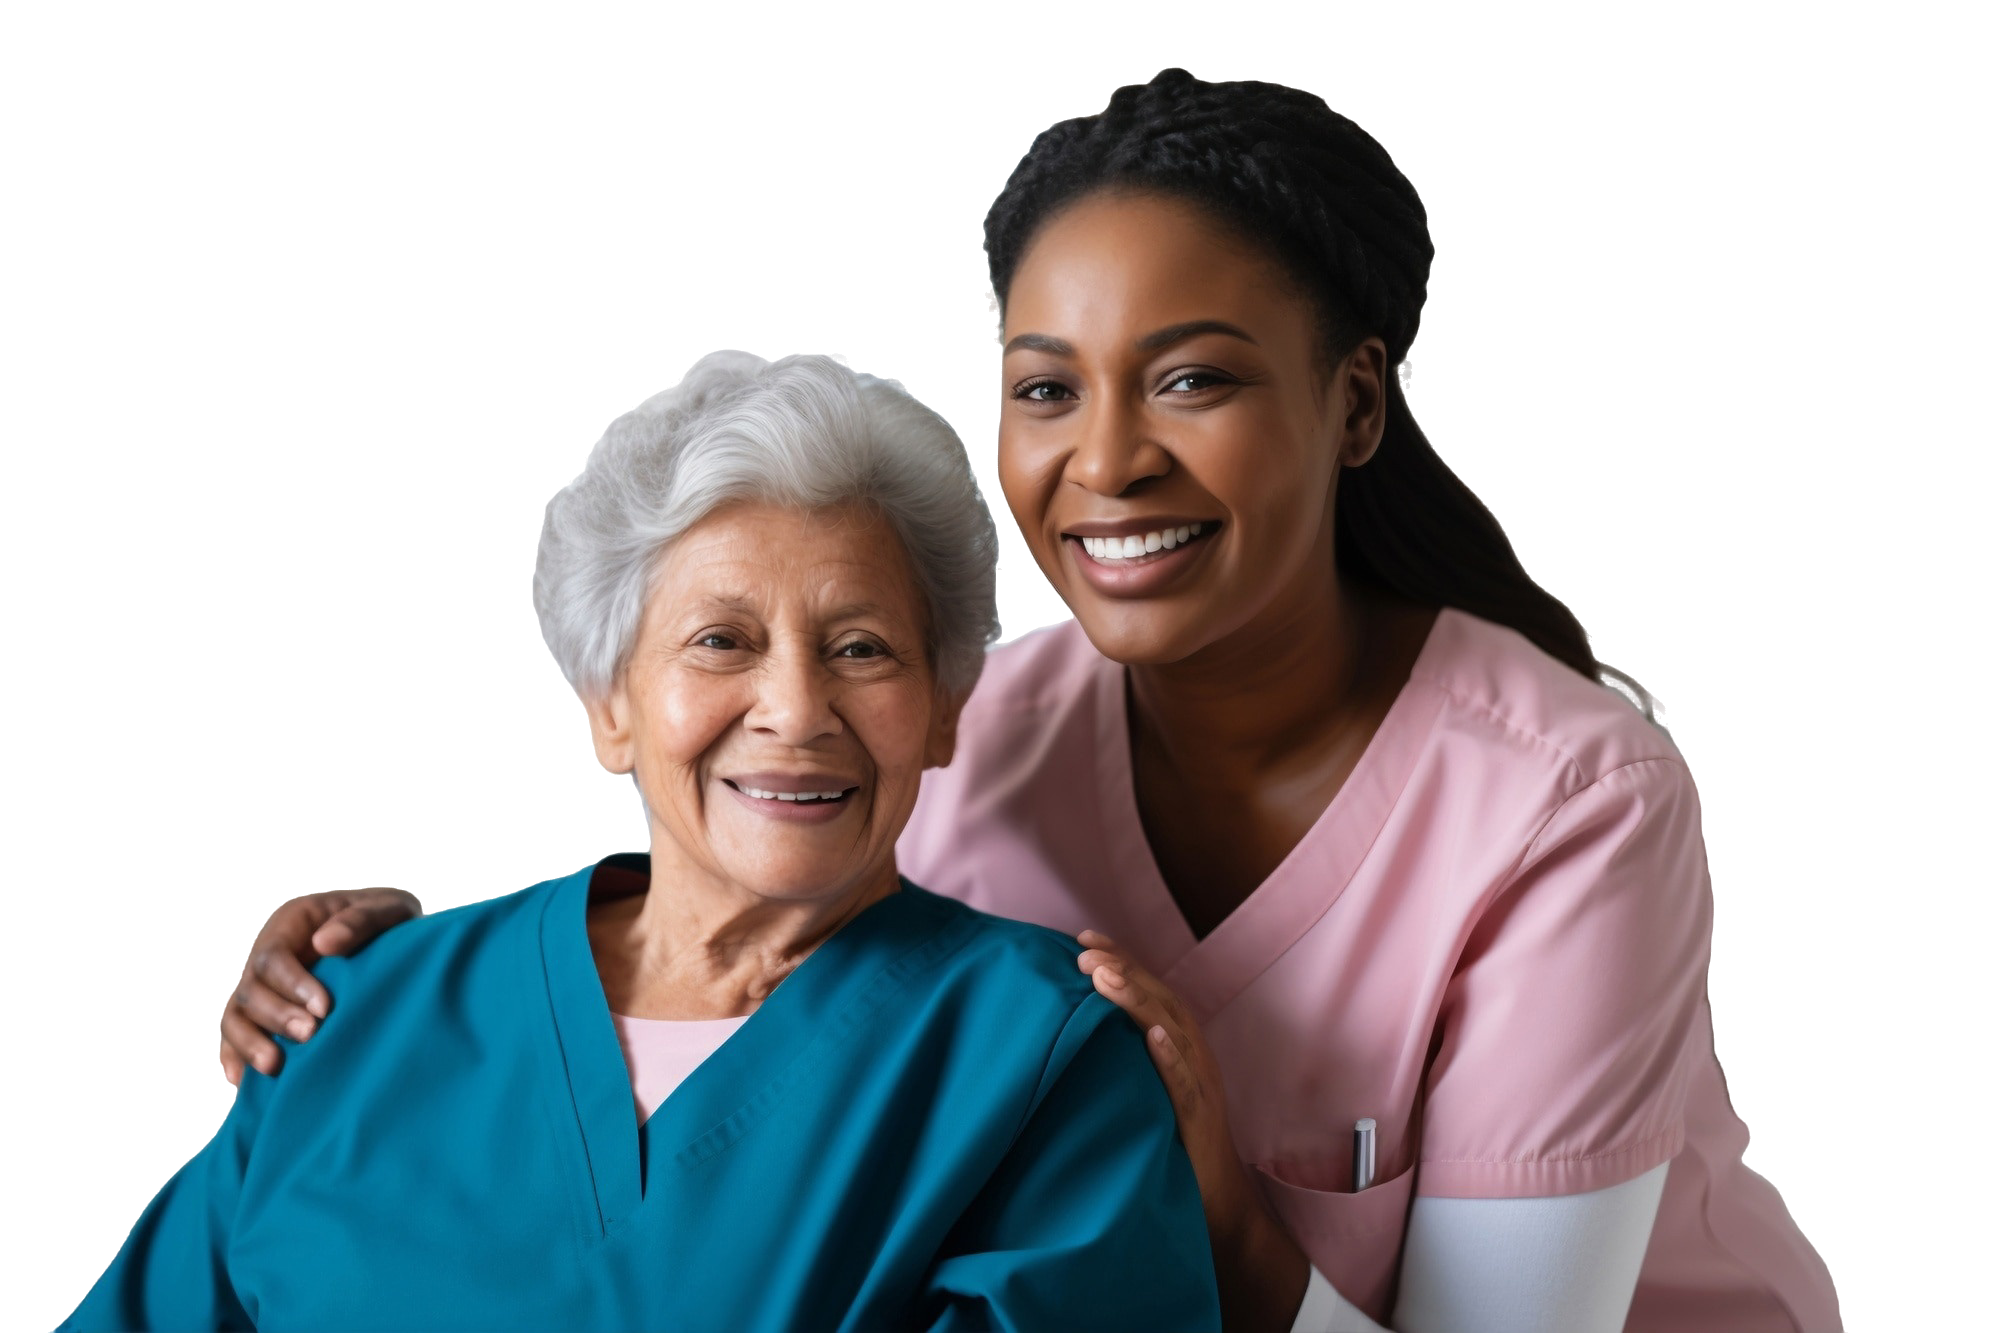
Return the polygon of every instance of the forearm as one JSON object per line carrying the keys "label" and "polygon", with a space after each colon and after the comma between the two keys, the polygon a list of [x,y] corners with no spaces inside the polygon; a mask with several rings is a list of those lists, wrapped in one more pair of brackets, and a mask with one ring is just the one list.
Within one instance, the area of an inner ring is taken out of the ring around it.
{"label": "forearm", "polygon": [[1225,1329],[1290,1329],[1300,1310],[1312,1271],[1309,1259],[1283,1226],[1260,1204],[1252,1204],[1241,1213],[1242,1221],[1234,1227],[1211,1226],[1218,1291]]}

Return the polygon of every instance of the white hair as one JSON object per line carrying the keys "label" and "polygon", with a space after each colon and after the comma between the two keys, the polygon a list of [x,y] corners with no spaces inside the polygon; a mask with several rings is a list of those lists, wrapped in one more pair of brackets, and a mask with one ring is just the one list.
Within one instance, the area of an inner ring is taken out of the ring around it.
{"label": "white hair", "polygon": [[860,502],[878,508],[901,540],[928,605],[928,648],[935,679],[948,693],[970,691],[999,628],[995,598],[996,534],[962,444],[948,423],[892,381],[856,373],[827,356],[793,356],[772,363],[744,352],[718,351],[700,359],[679,384],[613,421],[591,452],[584,471],[547,505],[534,579],[534,600],[544,638],[571,685],[587,699],[609,691],[632,650],[659,557],[676,539],[726,503],[756,501],[806,509]]}

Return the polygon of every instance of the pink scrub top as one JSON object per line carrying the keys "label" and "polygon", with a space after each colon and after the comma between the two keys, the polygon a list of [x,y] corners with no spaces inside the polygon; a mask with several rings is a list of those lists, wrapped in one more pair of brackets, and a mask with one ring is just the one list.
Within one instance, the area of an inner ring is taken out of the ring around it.
{"label": "pink scrub top", "polygon": [[[1412,1196],[1516,1198],[1595,1192],[1672,1163],[1627,1324],[1629,1330],[1834,1330],[1840,1324],[1830,1276],[1771,1186],[1741,1162],[1749,1134],[1732,1110],[1713,1045],[1705,993],[1712,904],[1694,782],[1670,740],[1621,699],[1497,625],[1448,609],[1439,615],[1409,679],[1344,787],[1282,864],[1204,940],[1191,933],[1151,856],[1134,797],[1123,669],[1100,656],[1073,622],[996,649],[963,716],[954,764],[930,775],[898,848],[900,869],[916,882],[978,908],[1072,932],[1104,930],[1174,988],[1195,1014],[1221,1066],[1236,1146],[1290,1232],[1342,1295],[1380,1322],[1388,1320]],[[1377,1121],[1377,1184],[1351,1192],[1351,1127],[1363,1116]]]}

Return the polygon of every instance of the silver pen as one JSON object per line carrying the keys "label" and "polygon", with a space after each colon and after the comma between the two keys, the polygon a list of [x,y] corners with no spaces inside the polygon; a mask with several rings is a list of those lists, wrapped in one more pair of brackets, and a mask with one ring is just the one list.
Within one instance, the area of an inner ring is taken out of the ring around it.
{"label": "silver pen", "polygon": [[1376,1121],[1372,1118],[1363,1118],[1356,1122],[1353,1133],[1353,1192],[1358,1193],[1371,1187],[1375,1180],[1376,1166]]}

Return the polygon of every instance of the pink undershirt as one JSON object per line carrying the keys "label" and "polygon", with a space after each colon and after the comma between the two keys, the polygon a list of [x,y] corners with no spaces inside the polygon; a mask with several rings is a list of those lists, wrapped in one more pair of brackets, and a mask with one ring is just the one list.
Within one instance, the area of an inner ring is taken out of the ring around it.
{"label": "pink undershirt", "polygon": [[685,1078],[726,1042],[746,1020],[747,1016],[708,1020],[655,1020],[612,1014],[631,1081],[638,1121],[643,1124]]}

